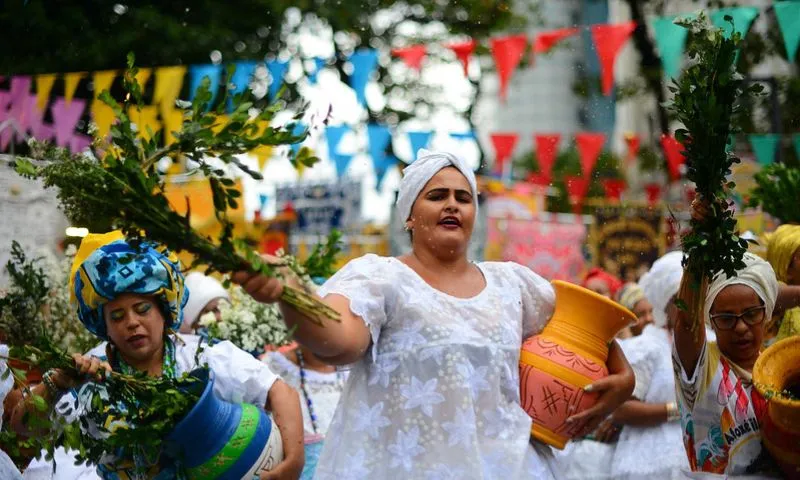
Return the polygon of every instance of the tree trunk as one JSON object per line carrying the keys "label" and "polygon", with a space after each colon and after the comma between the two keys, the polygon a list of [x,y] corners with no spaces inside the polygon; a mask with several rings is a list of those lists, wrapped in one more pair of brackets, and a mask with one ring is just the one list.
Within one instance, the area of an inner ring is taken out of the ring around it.
{"label": "tree trunk", "polygon": [[662,62],[655,49],[655,45],[647,33],[646,19],[642,7],[642,2],[638,0],[624,0],[630,9],[632,20],[636,22],[637,26],[633,34],[633,42],[641,58],[640,69],[648,88],[656,98],[657,117],[659,130],[663,134],[669,134],[669,122],[667,112],[663,105],[665,101]]}

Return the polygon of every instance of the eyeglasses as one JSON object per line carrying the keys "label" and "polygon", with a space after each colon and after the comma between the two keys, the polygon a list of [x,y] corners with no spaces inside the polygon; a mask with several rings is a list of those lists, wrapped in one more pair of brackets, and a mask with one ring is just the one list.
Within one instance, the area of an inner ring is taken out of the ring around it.
{"label": "eyeglasses", "polygon": [[752,326],[760,324],[764,320],[765,312],[765,306],[761,304],[761,306],[750,308],[739,314],[722,313],[722,314],[710,315],[710,319],[717,328],[721,330],[731,330],[735,328],[740,318],[747,326]]}

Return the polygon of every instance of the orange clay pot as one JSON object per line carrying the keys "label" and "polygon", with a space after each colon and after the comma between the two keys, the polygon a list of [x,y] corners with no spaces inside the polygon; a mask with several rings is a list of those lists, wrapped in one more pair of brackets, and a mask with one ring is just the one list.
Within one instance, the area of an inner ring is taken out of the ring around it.
{"label": "orange clay pot", "polygon": [[777,342],[762,352],[753,368],[753,382],[758,391],[767,400],[767,416],[760,419],[762,423],[762,440],[764,445],[779,465],[788,479],[800,479],[800,400],[794,400],[775,394],[789,389],[796,398],[800,393],[800,336],[793,336]]}
{"label": "orange clay pot", "polygon": [[577,434],[582,425],[566,425],[565,419],[594,405],[598,394],[584,392],[583,387],[608,375],[606,364],[608,353],[608,345],[619,331],[637,319],[633,313],[610,299],[576,285],[556,280],[552,284],[556,293],[555,311],[548,324],[540,334],[532,337],[523,343],[520,358],[521,406],[533,419],[532,435],[538,440],[559,449],[563,449],[567,441]]}

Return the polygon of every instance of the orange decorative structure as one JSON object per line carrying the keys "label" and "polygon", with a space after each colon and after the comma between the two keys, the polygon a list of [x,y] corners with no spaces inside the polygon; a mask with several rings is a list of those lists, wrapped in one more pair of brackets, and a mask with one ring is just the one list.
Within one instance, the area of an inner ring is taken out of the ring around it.
{"label": "orange decorative structure", "polygon": [[636,320],[635,315],[627,309],[607,298],[579,286],[554,279],[553,284],[556,296],[555,311],[550,321],[541,333],[524,342],[520,356],[521,406],[533,419],[532,434],[535,438],[556,448],[563,449],[567,441],[577,433],[583,425],[569,425],[564,422],[569,417],[592,406],[597,401],[597,394],[585,392],[583,387],[607,375],[606,362],[608,354],[608,345],[620,330]]}
{"label": "orange decorative structure", "polygon": [[753,381],[759,392],[767,401],[767,413],[765,418],[760,418],[763,444],[780,466],[787,479],[800,479],[800,336],[793,336],[777,342],[762,352],[753,368]]}

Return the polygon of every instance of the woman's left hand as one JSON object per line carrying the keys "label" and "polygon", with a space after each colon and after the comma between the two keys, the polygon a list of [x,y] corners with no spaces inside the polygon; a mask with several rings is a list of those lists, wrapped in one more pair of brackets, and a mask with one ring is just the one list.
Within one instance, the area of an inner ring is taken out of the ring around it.
{"label": "woman's left hand", "polygon": [[596,429],[600,423],[631,397],[635,384],[635,378],[634,373],[616,341],[610,345],[607,365],[610,375],[584,387],[584,391],[593,393],[598,392],[600,395],[595,405],[584,411],[570,417],[566,421],[571,424],[578,425],[582,427],[576,436],[583,436],[587,435]]}

